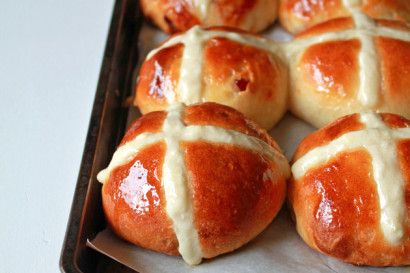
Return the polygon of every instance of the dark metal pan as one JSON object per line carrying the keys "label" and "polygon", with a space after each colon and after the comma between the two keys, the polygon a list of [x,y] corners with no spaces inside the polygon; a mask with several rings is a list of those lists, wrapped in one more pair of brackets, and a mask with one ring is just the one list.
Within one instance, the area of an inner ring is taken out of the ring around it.
{"label": "dark metal pan", "polygon": [[130,95],[133,88],[134,70],[138,60],[138,36],[142,22],[142,18],[137,0],[116,0],[101,70],[90,122],[79,174],[76,186],[65,238],[60,260],[60,267],[62,272],[135,272],[130,269],[107,257],[87,247],[86,242],[87,238],[92,238],[106,226],[101,208],[101,186],[96,179],[97,172],[109,163],[109,159],[125,130],[128,109],[122,105],[126,98]]}

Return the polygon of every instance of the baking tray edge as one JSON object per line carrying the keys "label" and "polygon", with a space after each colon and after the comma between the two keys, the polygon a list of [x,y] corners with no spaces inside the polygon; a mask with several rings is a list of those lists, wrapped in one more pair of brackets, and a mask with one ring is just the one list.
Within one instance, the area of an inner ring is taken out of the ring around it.
{"label": "baking tray edge", "polygon": [[[131,77],[134,63],[128,59],[129,55],[134,49],[134,55],[138,55],[135,48],[123,38],[137,39],[142,20],[137,0],[116,0],[114,6],[97,87],[93,105],[79,173],[76,185],[59,263],[61,272],[93,272],[97,271],[98,262],[102,263],[105,270],[120,269],[124,271],[129,271],[116,262],[86,247],[85,240],[89,232],[85,227],[85,216],[87,212],[89,203],[99,201],[90,195],[92,184],[93,170],[96,166],[95,162],[99,139],[101,138],[104,115],[111,115],[110,120],[115,122],[126,111],[120,108],[124,99],[131,90],[125,83],[122,88],[118,88],[119,77]],[[113,134],[104,138],[111,138],[111,149],[114,149],[119,137],[124,129],[125,122],[116,125]],[[78,263],[79,258],[89,264],[80,267]],[[99,161],[107,161],[109,152],[105,152],[105,158]],[[128,68],[123,68],[124,63]],[[120,73],[125,69],[125,73]]]}

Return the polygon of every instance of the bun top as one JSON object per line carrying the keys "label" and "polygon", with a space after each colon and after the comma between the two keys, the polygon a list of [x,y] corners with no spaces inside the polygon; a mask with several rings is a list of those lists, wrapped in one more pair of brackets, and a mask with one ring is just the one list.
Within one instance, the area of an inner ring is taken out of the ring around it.
{"label": "bun top", "polygon": [[[410,98],[409,94],[410,82],[410,28],[403,23],[384,20],[374,20],[361,13],[356,12],[353,17],[335,19],[315,26],[297,35],[295,40],[286,45],[286,53],[289,59],[292,82],[291,103],[295,108],[303,103],[305,109],[293,109],[316,126],[320,127],[337,118],[351,113],[369,110],[394,113],[410,118]],[[304,112],[310,105],[319,105],[321,112],[327,110],[327,114],[309,120],[309,115]]]}
{"label": "bun top", "polygon": [[[252,158],[256,155],[264,158],[264,162],[270,162],[268,166],[272,166],[274,173],[265,174],[275,182],[274,178],[286,179],[290,173],[287,161],[272,138],[255,124],[233,109],[213,103],[205,103],[186,107],[182,104],[173,104],[167,112],[152,112],[142,117],[134,123],[124,137],[107,168],[99,173],[97,179],[104,184],[110,178],[110,174],[117,168],[127,164],[133,160],[140,150],[151,145],[165,145],[165,153],[162,163],[162,184],[164,189],[167,213],[172,222],[179,245],[179,251],[183,258],[190,264],[198,264],[203,256],[199,242],[198,236],[192,220],[192,206],[185,181],[186,176],[200,176],[199,169],[202,173],[204,168],[212,168],[213,164],[202,164],[202,169],[196,165],[202,160],[214,160],[210,158],[195,158],[195,162],[185,162],[190,152],[181,148],[182,143],[189,143],[205,145],[209,149],[216,144],[225,147],[235,147],[246,151],[243,156]],[[262,177],[258,170],[251,170],[251,177]],[[206,172],[219,172],[225,170],[215,170],[211,169]],[[220,173],[221,176],[231,176],[236,174],[226,174]],[[226,158],[236,155],[232,154],[226,154]],[[155,169],[148,171],[154,173]]]}
{"label": "bun top", "polygon": [[282,52],[278,44],[273,43],[262,37],[226,28],[217,28],[205,29],[198,27],[193,27],[187,32],[175,35],[149,53],[141,68],[137,84],[135,102],[143,113],[164,109],[167,105],[178,102],[189,104],[211,101],[230,106],[238,110],[265,128],[271,128],[280,118],[285,110],[287,94],[287,70],[281,58]]}
{"label": "bun top", "polygon": [[405,196],[406,181],[410,178],[410,164],[405,159],[410,157],[410,121],[397,115],[389,114],[377,114],[373,112],[365,112],[344,117],[321,129],[305,138],[298,147],[293,159],[292,174],[297,183],[302,179],[308,179],[310,172],[315,171],[324,164],[341,158],[347,153],[364,151],[370,158],[370,166],[363,165],[349,171],[348,176],[353,177],[363,169],[371,171],[366,181],[362,181],[363,185],[375,183],[376,184],[380,214],[380,226],[385,240],[392,245],[402,244],[404,239],[409,237],[406,233],[407,206]]}
{"label": "bun top", "polygon": [[199,1],[193,0],[140,0],[141,6],[145,15],[152,20],[164,31],[168,33],[174,33],[184,31],[195,25],[200,25],[205,27],[220,26],[225,26],[237,28],[252,32],[259,32],[271,24],[277,18],[278,0],[203,0]]}

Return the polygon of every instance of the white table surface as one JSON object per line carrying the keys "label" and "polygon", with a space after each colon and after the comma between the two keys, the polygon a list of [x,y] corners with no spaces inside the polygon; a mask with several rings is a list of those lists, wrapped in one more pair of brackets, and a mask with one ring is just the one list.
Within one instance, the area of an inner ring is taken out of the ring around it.
{"label": "white table surface", "polygon": [[19,0],[1,0],[0,9],[0,205],[0,272],[59,272],[59,258],[80,163],[108,30],[113,6],[113,0]]}

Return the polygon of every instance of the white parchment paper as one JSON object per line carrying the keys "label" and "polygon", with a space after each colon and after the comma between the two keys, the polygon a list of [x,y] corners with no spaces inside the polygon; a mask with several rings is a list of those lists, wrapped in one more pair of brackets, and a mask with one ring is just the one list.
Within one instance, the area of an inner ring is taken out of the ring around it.
{"label": "white parchment paper", "polygon": [[[102,231],[93,239],[88,240],[87,245],[92,248],[142,273],[159,272],[193,272],[197,273],[213,272],[297,272],[338,272],[342,273],[349,272],[410,272],[410,267],[383,268],[363,267],[350,265],[319,253],[309,248],[298,236],[285,204],[281,211],[268,228],[248,244],[231,253],[220,256],[210,260],[204,260],[202,264],[194,267],[189,266],[179,257],[173,257],[151,251],[135,246],[120,239],[108,229]],[[294,117],[290,113],[285,116],[270,133],[282,148],[289,160],[297,146],[304,137],[315,130],[312,126]],[[152,26],[144,24],[140,36],[140,47],[141,56],[145,56],[153,48],[163,41],[167,36]],[[291,36],[284,31],[280,26],[276,25],[265,32],[265,36],[280,41],[290,40]],[[138,111],[131,109],[129,119],[131,121],[138,117]],[[144,60],[141,58],[140,63]]]}

